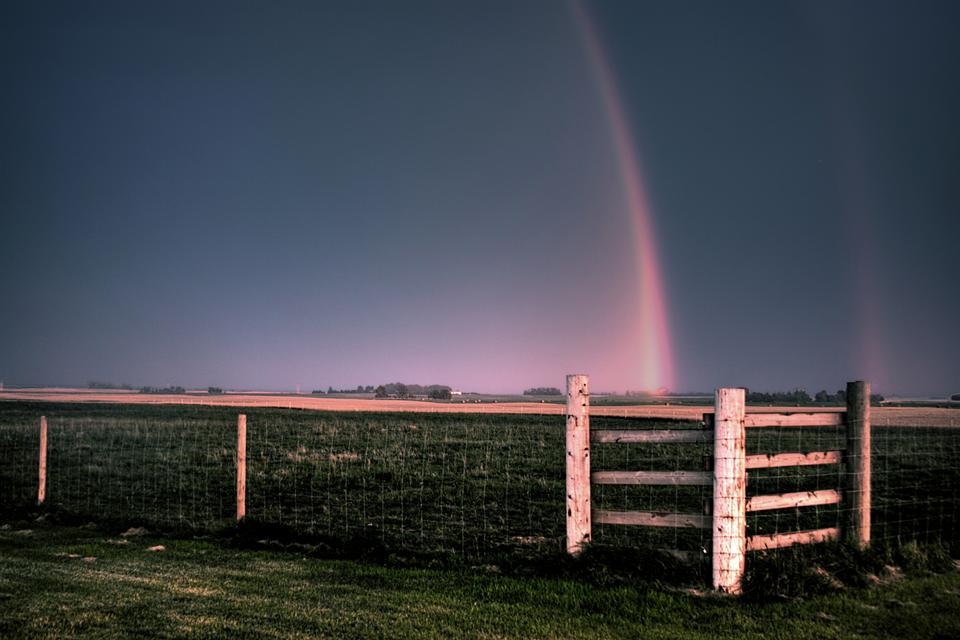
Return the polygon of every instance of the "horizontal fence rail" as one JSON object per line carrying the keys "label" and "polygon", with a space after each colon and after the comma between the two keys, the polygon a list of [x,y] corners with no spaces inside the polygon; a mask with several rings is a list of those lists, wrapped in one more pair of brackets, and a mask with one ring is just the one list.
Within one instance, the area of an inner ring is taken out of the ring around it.
{"label": "horizontal fence rail", "polygon": [[659,512],[623,511],[593,510],[593,521],[599,524],[650,526],[655,527],[664,527],[695,528],[706,529],[710,527],[710,517],[696,514],[683,514]]}
{"label": "horizontal fence rail", "polygon": [[591,442],[598,443],[638,444],[678,444],[682,443],[691,444],[705,444],[713,441],[713,430],[701,429],[687,429],[683,430],[675,429],[669,430],[596,430],[591,432]]}
{"label": "horizontal fence rail", "polygon": [[712,472],[681,471],[604,471],[591,473],[591,481],[595,484],[620,485],[666,485],[670,486],[691,485],[700,485],[707,486],[712,484],[713,480]]}
{"label": "horizontal fence rail", "polygon": [[771,495],[759,495],[748,499],[746,505],[746,512],[753,512],[834,504],[838,504],[842,498],[840,492],[835,490],[818,490],[820,491],[799,492]]}
{"label": "horizontal fence rail", "polygon": [[839,529],[835,527],[815,530],[778,534],[767,536],[756,535],[748,537],[746,541],[746,551],[760,551],[784,548],[799,544],[810,544],[839,540]]}
{"label": "horizontal fence rail", "polygon": [[842,450],[834,450],[803,453],[755,454],[746,456],[746,469],[756,469],[837,464],[842,462]]}
{"label": "horizontal fence rail", "polygon": [[845,422],[845,413],[841,412],[816,413],[802,412],[795,413],[747,413],[744,420],[744,426],[748,428],[777,427],[816,427],[843,426]]}

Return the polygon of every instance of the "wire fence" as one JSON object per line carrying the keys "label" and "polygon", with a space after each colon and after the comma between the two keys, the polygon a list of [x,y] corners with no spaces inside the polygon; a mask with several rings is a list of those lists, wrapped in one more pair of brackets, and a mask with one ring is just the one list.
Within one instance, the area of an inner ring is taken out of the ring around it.
{"label": "wire fence", "polygon": [[[515,553],[554,553],[564,549],[565,429],[562,416],[465,414],[333,413],[256,409],[247,411],[247,519],[319,537],[331,545],[372,544],[424,553],[452,554],[474,561]],[[0,402],[0,513],[28,509],[36,504],[40,414],[49,417],[46,507],[81,519],[150,526],[173,531],[214,531],[230,527],[235,521],[236,409],[186,406],[51,405]],[[873,431],[872,540],[939,542],[960,553],[960,412],[955,426],[887,425],[875,419]],[[710,468],[710,444],[593,444],[595,469],[673,471]],[[594,508],[686,514],[708,512],[711,486],[593,486]],[[710,550],[710,529],[671,527],[626,527],[602,524],[594,526],[594,540],[602,544],[676,549],[704,557]],[[840,464],[750,470],[746,496],[829,490],[844,486]],[[843,449],[843,428],[832,427],[748,429],[747,454]],[[748,532],[752,535],[841,526],[842,503],[747,514]],[[592,416],[592,428],[630,430],[699,428],[697,422]]]}
{"label": "wire fence", "polygon": [[[628,444],[594,441],[591,445],[591,469],[604,472],[687,472],[706,471],[711,468],[712,440],[701,443],[653,443]],[[592,487],[591,503],[594,509],[615,512],[646,512],[660,514],[665,517],[693,514],[709,515],[713,488],[706,484],[655,484],[623,485],[594,483]],[[705,558],[710,549],[710,528],[663,526],[628,526],[598,523],[594,518],[593,537],[594,542],[616,546],[640,546],[677,552],[686,559]],[[591,430],[612,429],[628,433],[651,430],[701,430],[700,422],[634,419],[606,420],[591,417]]]}

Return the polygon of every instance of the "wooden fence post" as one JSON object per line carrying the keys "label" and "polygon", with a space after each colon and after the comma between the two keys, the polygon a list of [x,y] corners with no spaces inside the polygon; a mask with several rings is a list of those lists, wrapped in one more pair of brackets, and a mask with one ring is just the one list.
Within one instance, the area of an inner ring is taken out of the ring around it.
{"label": "wooden fence post", "polygon": [[47,420],[45,416],[40,416],[40,423],[39,461],[37,505],[41,505],[45,502],[46,486],[47,456],[48,431],[47,424]]}
{"label": "wooden fence post", "polygon": [[581,374],[567,375],[566,382],[567,403],[566,408],[566,518],[567,552],[574,555],[580,554],[584,543],[591,542],[590,459],[589,393],[589,376]]}
{"label": "wooden fence post", "polygon": [[740,594],[745,566],[746,536],[746,475],[745,454],[746,446],[745,423],[745,390],[741,388],[722,388],[715,391],[713,505],[712,528],[712,576],[714,589],[732,594]]}
{"label": "wooden fence post", "polygon": [[846,419],[845,484],[843,494],[845,520],[843,529],[845,540],[863,548],[871,542],[871,445],[870,402],[871,387],[869,382],[856,381],[847,383],[846,394],[847,413]]}
{"label": "wooden fence post", "polygon": [[246,414],[238,414],[237,435],[237,447],[236,488],[237,492],[236,501],[236,518],[238,522],[244,518],[245,514],[246,480]]}

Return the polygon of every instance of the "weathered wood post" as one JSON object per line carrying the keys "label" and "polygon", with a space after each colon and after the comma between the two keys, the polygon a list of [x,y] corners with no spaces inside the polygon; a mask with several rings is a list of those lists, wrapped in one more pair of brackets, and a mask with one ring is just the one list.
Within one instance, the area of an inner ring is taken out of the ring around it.
{"label": "weathered wood post", "polygon": [[238,522],[244,518],[245,514],[246,480],[246,414],[239,414],[237,428],[237,446],[236,489],[237,493],[236,500],[236,518]]}
{"label": "weathered wood post", "polygon": [[732,594],[740,594],[745,566],[746,536],[746,478],[745,390],[741,388],[720,388],[715,391],[713,507],[712,526],[712,579],[714,589]]}
{"label": "weathered wood post", "polygon": [[47,420],[45,416],[40,416],[40,423],[39,461],[38,478],[38,485],[37,504],[42,506],[45,501],[46,485],[47,457],[47,451],[48,435]]}
{"label": "weathered wood post", "polygon": [[584,543],[591,542],[590,459],[589,395],[589,376],[581,374],[567,375],[566,382],[567,403],[566,408],[566,518],[567,552],[574,555],[580,554]]}
{"label": "weathered wood post", "polygon": [[843,495],[845,519],[844,526],[844,539],[863,548],[871,542],[871,445],[870,400],[871,387],[868,381],[847,382],[846,393],[846,425],[845,480]]}

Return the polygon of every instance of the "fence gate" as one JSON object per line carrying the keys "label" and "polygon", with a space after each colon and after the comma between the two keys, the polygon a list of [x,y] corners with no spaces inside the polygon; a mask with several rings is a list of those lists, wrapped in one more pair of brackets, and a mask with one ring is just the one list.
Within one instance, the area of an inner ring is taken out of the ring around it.
{"label": "fence gate", "polygon": [[[869,382],[852,382],[847,384],[846,411],[771,413],[746,413],[744,388],[719,388],[715,393],[714,412],[704,414],[700,429],[633,430],[589,430],[589,379],[585,374],[567,376],[566,478],[567,551],[576,555],[592,538],[592,522],[599,524],[702,528],[711,530],[712,587],[730,593],[740,593],[747,551],[772,549],[844,538],[857,545],[869,544],[870,537],[870,449]],[[590,443],[714,443],[712,471],[590,471]],[[713,487],[711,515],[592,509],[590,484],[624,485],[700,485]],[[823,427],[844,427],[846,446],[842,449],[746,455],[746,428]],[[747,470],[805,466],[812,465],[843,465],[842,486],[812,491],[747,497]],[[762,535],[746,536],[746,513],[843,503],[841,527]]]}

